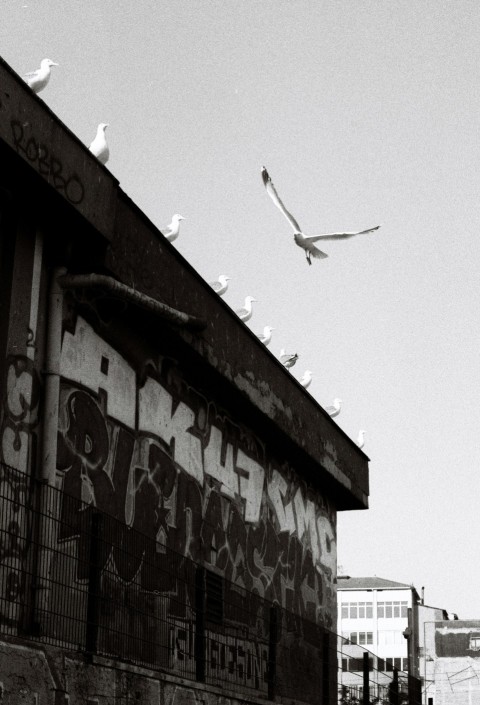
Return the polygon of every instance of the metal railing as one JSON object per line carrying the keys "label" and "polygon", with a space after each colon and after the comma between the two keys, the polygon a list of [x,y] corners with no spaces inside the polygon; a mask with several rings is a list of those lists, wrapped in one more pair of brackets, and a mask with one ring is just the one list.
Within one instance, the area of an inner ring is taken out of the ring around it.
{"label": "metal railing", "polygon": [[125,525],[113,517],[53,487],[32,480],[12,468],[0,464],[0,632],[71,649],[118,659],[201,682],[247,692],[273,700],[279,695],[308,703],[371,702],[385,692],[393,705],[401,705],[402,682],[394,674],[381,673],[369,654],[367,676],[350,672],[354,682],[344,685],[341,669],[337,692],[337,669],[344,658],[363,658],[366,649],[354,648],[322,626],[298,616],[225,579],[218,571],[201,566],[156,540]]}

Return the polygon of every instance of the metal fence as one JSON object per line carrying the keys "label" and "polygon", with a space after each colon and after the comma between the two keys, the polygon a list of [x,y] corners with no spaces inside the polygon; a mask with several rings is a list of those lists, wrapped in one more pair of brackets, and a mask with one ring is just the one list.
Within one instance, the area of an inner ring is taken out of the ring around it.
{"label": "metal fence", "polygon": [[366,650],[361,646],[353,643],[342,637],[338,636],[338,668],[339,702],[345,705],[422,705],[421,681],[406,672],[402,672],[393,665],[393,659],[385,660]]}
{"label": "metal fence", "polygon": [[[302,618],[225,579],[219,572],[201,566],[165,545],[129,527],[86,502],[82,502],[53,487],[33,481],[12,468],[0,464],[0,630],[4,633],[39,640],[53,645],[118,659],[197,681],[248,692],[274,700],[278,695],[310,703],[374,703],[374,697],[390,698],[383,701],[401,705],[402,679],[379,670],[371,655],[360,647],[353,647],[322,626]],[[348,658],[361,660],[363,672],[348,671],[354,681],[345,686],[341,665]],[[341,670],[337,689],[337,667]]]}

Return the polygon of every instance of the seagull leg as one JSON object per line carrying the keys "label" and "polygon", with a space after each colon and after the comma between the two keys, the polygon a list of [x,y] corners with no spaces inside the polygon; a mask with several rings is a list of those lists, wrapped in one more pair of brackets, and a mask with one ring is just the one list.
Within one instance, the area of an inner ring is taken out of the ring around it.
{"label": "seagull leg", "polygon": [[311,262],[310,252],[306,252],[306,258],[309,265],[313,264]]}

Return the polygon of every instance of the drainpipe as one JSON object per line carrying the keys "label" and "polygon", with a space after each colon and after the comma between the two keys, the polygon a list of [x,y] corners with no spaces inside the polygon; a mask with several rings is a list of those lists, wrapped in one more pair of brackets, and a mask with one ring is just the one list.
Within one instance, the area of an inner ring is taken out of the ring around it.
{"label": "drainpipe", "polygon": [[42,633],[49,613],[52,611],[50,589],[51,591],[50,565],[57,541],[59,502],[58,492],[53,489],[56,485],[57,440],[59,411],[60,373],[63,296],[65,296],[57,278],[65,273],[65,268],[56,268],[52,273],[48,297],[48,308],[46,329],[46,352],[44,364],[44,405],[42,442],[40,466],[38,471],[36,528],[37,548],[33,557],[34,563],[33,569],[31,626],[36,633]]}
{"label": "drainpipe", "polygon": [[65,274],[66,268],[58,267],[53,272],[50,287],[48,303],[46,354],[44,369],[44,414],[42,452],[39,479],[44,483],[52,486],[56,485],[56,466],[59,407],[62,318],[64,291],[57,278]]}

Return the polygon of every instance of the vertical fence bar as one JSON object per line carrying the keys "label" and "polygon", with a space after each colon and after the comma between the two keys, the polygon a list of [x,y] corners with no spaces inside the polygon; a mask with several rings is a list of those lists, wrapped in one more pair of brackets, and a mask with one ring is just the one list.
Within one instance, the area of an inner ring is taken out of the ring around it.
{"label": "vertical fence bar", "polygon": [[101,535],[102,515],[98,512],[93,512],[91,519],[91,524],[89,560],[89,573],[88,582],[87,605],[86,644],[86,650],[90,653],[96,653],[97,649],[99,621],[100,581],[101,577],[100,562],[100,547],[99,543]]}
{"label": "vertical fence bar", "polygon": [[422,705],[422,698],[421,683],[420,679],[416,677],[409,673],[408,676],[408,691],[409,705]]}
{"label": "vertical fence bar", "polygon": [[51,635],[52,607],[50,603],[52,583],[50,574],[53,555],[57,541],[58,521],[58,503],[54,488],[44,480],[34,481],[36,497],[35,502],[35,508],[34,543],[32,558],[32,607],[29,618],[32,635]]}
{"label": "vertical fence bar", "polygon": [[194,646],[196,674],[196,680],[200,682],[205,682],[206,672],[205,641],[205,568],[198,566],[195,573],[195,631]]}
{"label": "vertical fence bar", "polygon": [[369,684],[369,653],[365,651],[363,654],[363,690],[362,705],[369,705],[370,701]]}
{"label": "vertical fence bar", "polygon": [[37,583],[39,572],[39,557],[41,545],[40,536],[40,522],[42,501],[41,492],[45,492],[44,484],[32,477],[32,486],[31,503],[25,505],[26,511],[26,516],[29,514],[27,521],[31,521],[32,526],[27,557],[26,570],[26,600],[24,608],[24,614],[21,629],[24,635],[32,634],[37,636],[40,632],[40,626],[36,618],[35,612]]}
{"label": "vertical fence bar", "polygon": [[398,669],[394,668],[392,681],[389,687],[389,705],[399,705],[399,688],[398,673]]}
{"label": "vertical fence bar", "polygon": [[271,606],[269,612],[269,637],[268,660],[267,675],[268,673],[268,699],[274,700],[275,696],[276,674],[276,653],[278,637],[278,611],[276,606]]}
{"label": "vertical fence bar", "polygon": [[[330,680],[331,676],[330,667],[331,660],[330,655],[330,636],[329,632],[325,631],[323,633],[322,645],[323,651],[322,655],[323,667],[322,689],[321,698],[321,703],[330,703]],[[337,668],[337,664],[335,662],[335,669]]]}

